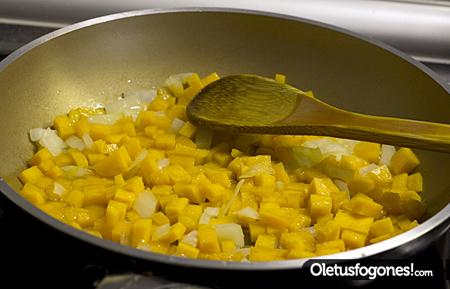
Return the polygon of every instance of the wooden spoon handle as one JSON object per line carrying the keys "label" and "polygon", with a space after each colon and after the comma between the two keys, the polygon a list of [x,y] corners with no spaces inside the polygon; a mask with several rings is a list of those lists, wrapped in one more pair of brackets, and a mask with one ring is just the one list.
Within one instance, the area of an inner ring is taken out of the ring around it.
{"label": "wooden spoon handle", "polygon": [[445,124],[388,117],[383,117],[366,115],[339,110],[335,114],[339,114],[338,121],[333,124],[329,123],[319,127],[320,134],[327,135],[332,135],[338,137],[342,137],[389,144],[398,146],[424,149],[450,153],[450,125]]}

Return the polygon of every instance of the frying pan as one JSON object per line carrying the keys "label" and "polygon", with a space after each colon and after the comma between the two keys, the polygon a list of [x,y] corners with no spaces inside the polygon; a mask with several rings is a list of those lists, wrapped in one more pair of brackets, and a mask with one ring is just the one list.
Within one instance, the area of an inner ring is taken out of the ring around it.
{"label": "frying pan", "polygon": [[[161,84],[171,74],[192,71],[204,75],[216,70],[220,75],[242,73],[252,73],[267,76],[280,72],[288,75],[288,83],[306,90],[312,90],[321,99],[335,106],[353,111],[371,114],[450,123],[450,90],[432,71],[400,52],[383,44],[335,27],[304,19],[260,12],[226,9],[191,8],[187,9],[137,11],[106,16],[72,25],[37,39],[16,51],[0,63],[0,130],[1,142],[0,191],[14,204],[42,222],[69,236],[98,247],[136,259],[187,268],[233,270],[283,270],[300,268],[306,259],[255,263],[239,263],[189,259],[146,252],[96,238],[53,219],[29,203],[18,194],[20,185],[16,177],[34,151],[33,147],[26,134],[30,128],[45,126],[57,115],[93,100],[102,101],[105,97]],[[425,185],[423,194],[428,210],[422,224],[407,232],[385,241],[362,248],[330,256],[324,258],[355,259],[381,255],[405,257],[433,241],[449,228],[450,204],[450,155],[418,150]]]}

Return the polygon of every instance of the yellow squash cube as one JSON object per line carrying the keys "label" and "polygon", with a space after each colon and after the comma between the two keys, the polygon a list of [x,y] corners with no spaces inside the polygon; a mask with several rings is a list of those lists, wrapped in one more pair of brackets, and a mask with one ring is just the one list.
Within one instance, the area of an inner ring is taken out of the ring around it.
{"label": "yellow squash cube", "polygon": [[419,172],[408,176],[407,181],[407,187],[410,191],[411,190],[418,192],[422,192],[423,190],[423,183],[422,176],[420,172]]}
{"label": "yellow squash cube", "polygon": [[175,254],[177,256],[187,257],[190,258],[194,258],[194,259],[198,257],[200,250],[188,244],[181,242],[179,242]]}
{"label": "yellow squash cube", "polygon": [[201,225],[198,230],[198,245],[201,252],[206,253],[218,253],[222,250],[221,249],[218,237],[215,228],[207,225]]}
{"label": "yellow squash cube", "polygon": [[256,240],[255,245],[257,247],[276,248],[277,246],[278,241],[276,236],[265,234],[259,234]]}
{"label": "yellow squash cube", "polygon": [[346,248],[351,249],[359,248],[364,246],[366,242],[367,238],[367,235],[361,233],[346,229],[344,229],[341,234],[341,238],[344,242],[346,246]]}
{"label": "yellow squash cube", "polygon": [[97,163],[93,166],[94,170],[101,176],[108,177],[112,177],[118,174],[121,174],[126,172],[128,168],[131,163],[131,159],[126,148],[122,146],[116,151],[112,152],[110,156],[103,160]]}
{"label": "yellow squash cube", "polygon": [[381,149],[381,145],[377,143],[365,142],[364,143],[363,141],[358,143],[354,146],[353,153],[357,156],[365,160],[370,163],[378,163],[380,156]]}
{"label": "yellow squash cube", "polygon": [[136,247],[140,244],[144,243],[148,243],[150,239],[152,227],[152,220],[150,219],[139,219],[133,224],[132,237],[132,247]]}
{"label": "yellow squash cube", "polygon": [[391,166],[395,174],[408,173],[409,173],[414,169],[420,164],[420,162],[417,157],[411,149],[407,148],[401,148],[392,156],[391,161]]}
{"label": "yellow squash cube", "polygon": [[313,194],[311,194],[310,197],[310,211],[311,217],[316,218],[317,218],[324,215],[330,214],[332,210],[332,198],[329,196]]}
{"label": "yellow squash cube", "polygon": [[371,235],[377,237],[382,236],[387,234],[391,234],[395,231],[392,221],[390,217],[388,217],[374,222],[372,225],[370,232]]}
{"label": "yellow squash cube", "polygon": [[44,175],[40,169],[39,170],[38,166],[33,166],[24,170],[20,173],[19,178],[22,182],[24,184],[29,183],[36,184],[40,179],[44,177]]}
{"label": "yellow squash cube", "polygon": [[126,222],[119,222],[113,229],[111,234],[111,238],[113,242],[114,241],[124,245],[128,245],[131,244],[132,233],[133,229],[133,224]]}

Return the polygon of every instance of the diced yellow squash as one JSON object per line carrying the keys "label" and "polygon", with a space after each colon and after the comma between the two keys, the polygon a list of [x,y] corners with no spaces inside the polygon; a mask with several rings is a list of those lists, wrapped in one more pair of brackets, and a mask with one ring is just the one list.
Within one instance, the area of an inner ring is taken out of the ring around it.
{"label": "diced yellow squash", "polygon": [[111,136],[112,132],[111,131],[111,126],[100,124],[90,124],[90,131],[89,133],[91,137],[94,141],[99,140],[106,140],[108,141]]}
{"label": "diced yellow squash", "polygon": [[205,77],[201,79],[201,81],[204,87],[205,86],[206,86],[211,83],[221,78],[219,76],[216,72],[214,72]]}
{"label": "diced yellow squash", "polygon": [[126,222],[119,222],[113,229],[111,234],[111,238],[113,242],[114,241],[124,245],[130,245],[131,243],[133,227],[133,224]]}
{"label": "diced yellow squash", "polygon": [[193,184],[178,184],[178,183],[173,186],[173,191],[182,197],[188,198],[190,202],[194,203],[199,204],[203,202],[203,196],[200,192],[198,186]]}
{"label": "diced yellow squash", "polygon": [[316,252],[315,250],[316,255],[324,255],[342,252],[343,251],[345,251],[345,244],[343,240],[342,239],[338,239],[338,240],[329,241],[321,243],[316,244]]}
{"label": "diced yellow squash", "polygon": [[236,249],[236,245],[234,241],[230,239],[226,239],[228,240],[223,240],[220,242],[221,246],[221,248],[222,252],[226,253],[230,253],[235,251]]}
{"label": "diced yellow squash", "polygon": [[157,241],[171,243],[175,241],[179,240],[183,237],[186,230],[186,228],[182,223],[178,222],[170,226],[170,227],[168,231],[157,238]]}
{"label": "diced yellow squash", "polygon": [[423,183],[422,176],[420,172],[419,172],[408,176],[407,181],[407,187],[410,191],[411,190],[418,192],[422,192],[423,190]]}
{"label": "diced yellow squash", "polygon": [[131,159],[126,148],[122,145],[118,150],[113,152],[105,159],[97,163],[93,166],[94,170],[101,176],[108,177],[112,177],[118,174],[122,174],[126,172],[128,168],[131,163]]}
{"label": "diced yellow squash", "polygon": [[190,139],[192,139],[195,135],[196,131],[196,127],[191,123],[190,122],[186,122],[177,133]]}
{"label": "diced yellow squash", "polygon": [[262,247],[251,247],[250,251],[249,260],[253,262],[263,261],[267,261],[282,260],[285,256],[287,254],[287,250],[283,249],[270,248]]}
{"label": "diced yellow squash", "polygon": [[344,242],[346,246],[346,248],[351,249],[359,248],[364,246],[366,242],[367,238],[367,235],[361,233],[346,229],[344,229],[341,234],[341,238]]}
{"label": "diced yellow squash", "polygon": [[388,217],[378,220],[373,223],[369,234],[375,237],[379,237],[387,234],[391,234],[395,231],[392,221],[390,217]]}
{"label": "diced yellow squash", "polygon": [[381,147],[379,143],[363,142],[363,141],[358,143],[354,146],[353,153],[357,156],[365,160],[370,163],[378,163],[380,157]]}
{"label": "diced yellow squash", "polygon": [[333,221],[329,221],[327,222],[323,222],[315,224],[314,227],[316,235],[318,242],[325,242],[339,239],[340,235],[340,226]]}
{"label": "diced yellow squash", "polygon": [[227,198],[228,192],[225,188],[218,184],[214,184],[209,181],[205,180],[203,181],[202,181],[198,184],[199,190],[202,196],[208,199],[209,201],[214,202],[221,201],[225,199],[226,196]]}
{"label": "diced yellow squash", "polygon": [[342,191],[337,191],[339,192],[335,192],[331,195],[333,204],[332,205],[332,213],[335,214],[335,213],[349,202],[349,196],[348,192]]}
{"label": "diced yellow squash", "polygon": [[118,188],[115,193],[114,198],[115,200],[126,204],[127,205],[127,209],[130,209],[132,206],[136,198],[136,194],[120,188]]}
{"label": "diced yellow squash", "polygon": [[407,148],[401,148],[392,156],[391,161],[391,166],[394,173],[394,174],[409,173],[414,169],[420,164],[420,162],[417,157],[411,149]]}
{"label": "diced yellow squash", "polygon": [[73,158],[69,155],[71,154],[65,153],[61,153],[61,154],[57,156],[53,159],[56,165],[61,166],[61,167],[64,166],[73,165],[75,164]]}
{"label": "diced yellow squash", "polygon": [[138,176],[136,176],[127,180],[125,184],[122,188],[128,191],[132,192],[136,194],[141,193],[145,188],[144,183],[142,177]]}
{"label": "diced yellow squash", "polygon": [[113,200],[110,200],[106,209],[106,212],[107,224],[113,227],[120,221],[124,220],[126,215],[127,209],[127,205],[124,203]]}
{"label": "diced yellow squash", "polygon": [[262,223],[275,228],[284,229],[288,228],[293,220],[297,215],[296,209],[286,208],[271,208],[266,207],[260,209],[259,214],[259,218]]}
{"label": "diced yellow squash", "polygon": [[69,153],[73,159],[76,165],[82,167],[88,167],[89,165],[89,163],[87,159],[83,153],[78,150],[74,149],[69,149]]}
{"label": "diced yellow squash", "polygon": [[188,244],[181,242],[179,243],[178,244],[177,249],[175,253],[176,256],[186,257],[190,258],[194,258],[194,259],[198,257],[200,250]]}
{"label": "diced yellow squash", "polygon": [[54,126],[57,131],[59,136],[63,139],[65,139],[70,136],[74,134],[75,134],[75,130],[72,126],[72,124],[67,115],[60,115],[54,118]]}
{"label": "diced yellow squash", "polygon": [[188,86],[184,91],[184,97],[188,100],[189,100],[195,96],[204,86],[198,75],[198,74],[195,73],[191,75],[186,79]]}
{"label": "diced yellow squash", "polygon": [[394,189],[404,190],[407,189],[408,174],[404,173],[403,173],[393,177],[392,180],[391,188]]}
{"label": "diced yellow squash", "polygon": [[136,247],[140,244],[144,243],[148,243],[150,239],[152,227],[152,220],[150,219],[140,219],[136,221],[135,221],[133,225],[132,234],[132,247]]}
{"label": "diced yellow squash", "polygon": [[19,178],[22,182],[24,184],[29,183],[36,184],[40,179],[44,177],[44,175],[40,169],[39,170],[38,166],[33,166],[24,170],[20,173]]}
{"label": "diced yellow squash", "polygon": [[392,181],[392,176],[390,171],[386,165],[383,165],[373,170],[368,172],[367,175],[369,177],[375,182],[375,184],[380,186],[384,186],[388,184]]}
{"label": "diced yellow squash", "polygon": [[45,192],[43,191],[39,188],[31,183],[25,183],[25,184],[21,191],[20,190],[21,195],[31,203],[36,206],[40,205],[44,203],[45,203],[47,197],[46,196]]}
{"label": "diced yellow squash", "polygon": [[53,159],[53,155],[49,152],[47,148],[43,148],[34,154],[29,163],[31,166],[35,166],[45,161]]}
{"label": "diced yellow squash", "polygon": [[141,143],[139,139],[135,137],[129,137],[124,143],[125,147],[126,147],[129,154],[131,158],[132,159],[134,160],[138,154],[142,151],[142,148]]}
{"label": "diced yellow squash", "polygon": [[276,248],[277,246],[278,241],[276,236],[265,234],[259,234],[256,240],[255,245],[257,247]]}
{"label": "diced yellow squash", "polygon": [[171,200],[166,204],[165,208],[165,212],[167,216],[172,223],[175,222],[182,213],[186,206],[189,202],[189,199],[185,198],[181,197],[183,198],[178,198]]}
{"label": "diced yellow squash", "polygon": [[364,194],[374,189],[375,187],[375,183],[373,179],[368,176],[363,176],[359,175],[357,176],[356,176],[347,183],[349,190],[352,195],[355,195],[359,193],[363,193]]}
{"label": "diced yellow squash", "polygon": [[372,217],[372,218],[377,219],[381,216],[383,208],[383,206],[375,202],[370,198],[364,195],[360,194],[358,194],[351,199],[352,212],[363,216]]}
{"label": "diced yellow squash", "polygon": [[46,172],[45,175],[53,179],[57,179],[58,178],[64,174],[64,172],[59,166],[55,165]]}
{"label": "diced yellow squash", "polygon": [[254,182],[255,180],[255,185],[258,186],[274,188],[275,186],[275,178],[273,175],[266,173],[263,172],[255,176]]}
{"label": "diced yellow squash", "polygon": [[155,225],[160,226],[165,224],[169,224],[170,223],[169,219],[162,211],[154,213],[151,217],[152,220]]}
{"label": "diced yellow squash", "polygon": [[310,197],[310,211],[311,217],[316,218],[317,218],[324,215],[330,214],[332,210],[332,200],[331,196],[319,195],[315,194],[311,194]]}
{"label": "diced yellow squash", "polygon": [[293,232],[302,230],[302,229],[310,226],[311,224],[311,217],[309,216],[305,213],[300,213],[294,218],[289,226],[289,231]]}
{"label": "diced yellow squash", "polygon": [[161,135],[160,135],[155,138],[155,142],[154,146],[159,149],[168,149],[166,150],[173,149],[175,146],[176,142],[176,138],[174,134],[163,134]]}
{"label": "diced yellow squash", "polygon": [[84,203],[84,198],[85,194],[81,191],[77,190],[72,190],[74,191],[69,192],[65,200],[68,204],[74,207],[83,207]]}
{"label": "diced yellow squash", "polygon": [[207,225],[201,225],[198,229],[198,245],[201,252],[206,253],[218,253],[222,250],[221,249],[217,233],[214,227]]}
{"label": "diced yellow squash", "polygon": [[170,164],[175,165],[179,165],[184,168],[187,169],[193,168],[195,165],[195,158],[191,157],[182,156],[174,155],[169,156]]}
{"label": "diced yellow squash", "polygon": [[334,219],[336,223],[337,224],[342,228],[340,229],[345,229],[352,230],[359,233],[367,235],[368,234],[370,229],[373,222],[373,218],[371,217],[366,217],[357,215],[349,212],[339,211],[336,214],[335,219]]}
{"label": "diced yellow squash", "polygon": [[192,179],[191,175],[181,166],[179,165],[170,165],[164,169],[168,176],[172,185],[179,183],[190,183]]}
{"label": "diced yellow squash", "polygon": [[330,196],[332,194],[331,193],[339,191],[337,187],[330,178],[313,178],[313,179],[310,185],[310,191],[313,195],[314,194],[326,196]]}
{"label": "diced yellow squash", "polygon": [[287,249],[300,248],[304,250],[311,251],[314,249],[315,240],[313,235],[307,230],[301,230],[303,231],[293,232],[285,232],[281,233],[279,241],[282,247]]}
{"label": "diced yellow squash", "polygon": [[90,125],[88,120],[86,117],[82,117],[76,122],[75,122],[73,126],[75,130],[76,135],[81,138],[86,134],[89,134],[90,132]]}
{"label": "diced yellow squash", "polygon": [[286,76],[282,74],[275,74],[275,80],[277,83],[284,84],[286,80]]}
{"label": "diced yellow squash", "polygon": [[95,185],[90,185],[84,186],[82,190],[85,193],[84,198],[84,206],[95,205],[106,205],[108,201],[106,193],[106,186],[102,184],[97,184]]}

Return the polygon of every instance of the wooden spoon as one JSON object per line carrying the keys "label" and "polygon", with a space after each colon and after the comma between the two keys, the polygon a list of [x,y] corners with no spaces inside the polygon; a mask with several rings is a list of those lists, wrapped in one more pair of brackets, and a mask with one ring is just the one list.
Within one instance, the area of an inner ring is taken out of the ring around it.
{"label": "wooden spoon", "polygon": [[187,108],[187,116],[194,124],[215,129],[249,133],[308,135],[321,135],[361,140],[394,145],[432,150],[450,153],[450,124],[445,124],[388,117],[373,116],[355,113],[336,108],[308,95],[294,87],[276,82],[270,79],[253,75],[231,75],[222,78],[206,86],[189,104]]}

